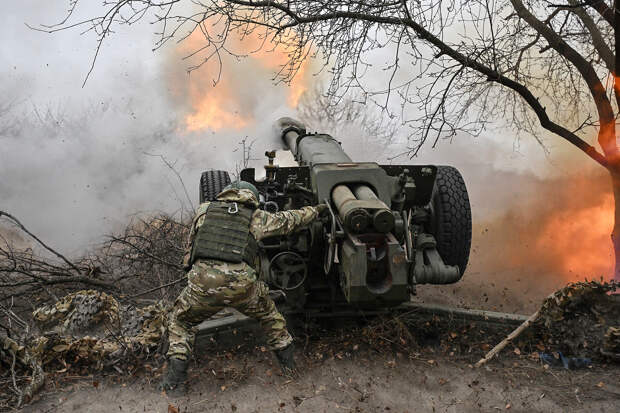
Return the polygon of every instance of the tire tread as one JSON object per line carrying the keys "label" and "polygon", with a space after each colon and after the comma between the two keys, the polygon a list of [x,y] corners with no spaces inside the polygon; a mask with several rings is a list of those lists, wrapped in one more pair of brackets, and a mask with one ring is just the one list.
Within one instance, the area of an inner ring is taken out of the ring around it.
{"label": "tire tread", "polygon": [[199,197],[200,203],[213,201],[218,194],[228,185],[232,182],[227,171],[217,170],[209,170],[211,171],[206,171],[201,174],[199,193]]}
{"label": "tire tread", "polygon": [[437,250],[446,264],[451,265],[458,265],[462,276],[468,264],[471,245],[472,231],[472,225],[471,208],[465,183],[460,173],[456,168],[449,166],[438,166],[435,188],[433,199],[435,237],[437,242]]}

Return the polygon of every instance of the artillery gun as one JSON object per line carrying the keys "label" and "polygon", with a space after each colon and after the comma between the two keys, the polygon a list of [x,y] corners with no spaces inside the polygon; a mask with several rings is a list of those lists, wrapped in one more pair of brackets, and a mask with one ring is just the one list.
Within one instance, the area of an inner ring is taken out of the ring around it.
{"label": "artillery gun", "polygon": [[[282,290],[290,310],[324,309],[344,305],[362,308],[376,308],[396,306],[410,299],[418,284],[450,284],[460,280],[467,266],[471,241],[471,212],[466,186],[460,173],[454,167],[429,165],[382,165],[372,162],[354,162],[343,150],[340,143],[328,134],[307,133],[303,124],[290,118],[282,118],[276,123],[285,148],[291,151],[300,166],[280,167],[274,164],[275,151],[266,152],[265,178],[257,180],[253,167],[240,171],[240,179],[254,184],[260,192],[260,207],[272,213],[323,203],[328,205],[329,214],[302,231],[293,235],[266,239],[260,242],[260,278],[273,290]],[[230,181],[228,172],[212,170],[202,173],[200,185],[200,202],[211,201]]]}

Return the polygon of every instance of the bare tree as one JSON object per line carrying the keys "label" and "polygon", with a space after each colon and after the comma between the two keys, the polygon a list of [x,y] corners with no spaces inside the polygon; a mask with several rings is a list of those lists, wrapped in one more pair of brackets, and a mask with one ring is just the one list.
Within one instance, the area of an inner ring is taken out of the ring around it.
{"label": "bare tree", "polygon": [[233,152],[238,153],[241,158],[241,162],[236,162],[235,167],[235,171],[234,176],[235,180],[239,180],[241,171],[249,166],[250,161],[255,161],[259,158],[253,158],[253,147],[256,139],[251,140],[246,136],[238,142],[237,147]]}
{"label": "bare tree", "polygon": [[[494,121],[532,135],[542,141],[547,131],[569,142],[610,172],[616,204],[615,226],[612,234],[616,255],[615,279],[620,279],[620,161],[616,135],[616,119],[620,98],[620,87],[614,75],[620,59],[620,1],[602,0],[418,0],[207,0],[200,2],[185,0],[110,0],[104,3],[102,14],[84,21],[72,21],[72,14],[80,0],[72,0],[69,15],[59,26],[39,28],[51,32],[84,25],[98,34],[96,57],[104,40],[120,25],[130,25],[147,16],[158,28],[157,48],[174,39],[184,39],[192,33],[204,35],[204,45],[192,55],[202,62],[213,60],[220,62],[223,54],[232,53],[231,34],[262,39],[264,47],[284,50],[290,58],[278,73],[279,80],[290,81],[306,58],[322,58],[332,77],[329,91],[335,96],[342,96],[351,89],[358,89],[388,112],[393,100],[399,101],[402,121],[412,127],[410,155],[415,155],[423,144],[453,137],[461,130],[477,135]],[[381,88],[369,91],[364,76],[372,64],[369,56],[379,50],[389,55],[389,62],[383,65],[385,80]],[[589,142],[589,136],[597,136],[598,148]]]}
{"label": "bare tree", "polygon": [[315,131],[327,131],[337,137],[341,137],[349,133],[351,129],[358,131],[355,138],[363,140],[361,143],[376,160],[378,154],[383,153],[389,144],[393,141],[398,129],[398,124],[395,117],[385,116],[383,111],[379,110],[373,105],[369,105],[368,97],[362,93],[354,93],[341,97],[336,96],[324,88],[320,83],[313,88],[307,91],[302,95],[296,109],[301,121]]}

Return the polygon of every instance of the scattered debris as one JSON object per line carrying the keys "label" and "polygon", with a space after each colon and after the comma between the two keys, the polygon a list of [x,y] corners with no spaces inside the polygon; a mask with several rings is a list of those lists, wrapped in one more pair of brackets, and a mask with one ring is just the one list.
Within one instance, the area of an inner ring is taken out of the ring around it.
{"label": "scattered debris", "polygon": [[620,285],[614,281],[610,283],[591,281],[571,283],[550,295],[543,303],[540,310],[535,313],[477,362],[475,367],[479,367],[491,359],[510,343],[531,327],[542,335],[543,341],[549,347],[554,347],[565,354],[579,358],[596,357],[604,356],[613,359],[620,360],[620,295],[609,294],[619,289]]}
{"label": "scattered debris", "polygon": [[588,367],[592,365],[592,360],[589,358],[566,357],[560,352],[556,355],[552,353],[544,353],[540,352],[539,355],[541,361],[545,364],[555,367],[563,367],[568,370],[584,368]]}

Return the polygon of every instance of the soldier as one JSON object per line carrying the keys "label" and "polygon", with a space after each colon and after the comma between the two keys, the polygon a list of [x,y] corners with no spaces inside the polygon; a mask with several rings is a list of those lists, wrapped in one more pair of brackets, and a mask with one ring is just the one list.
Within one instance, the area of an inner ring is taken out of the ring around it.
{"label": "soldier", "polygon": [[194,327],[225,307],[233,307],[246,315],[257,319],[266,334],[269,347],[273,350],[285,374],[290,375],[295,373],[292,338],[286,328],[286,322],[268,294],[268,287],[257,279],[258,265],[257,242],[267,237],[293,233],[314,221],[327,206],[321,205],[294,210],[271,213],[258,209],[258,192],[255,186],[247,182],[239,181],[228,186],[216,197],[216,201],[203,203],[199,206],[190,231],[188,246],[184,259],[184,268],[189,269],[187,285],[176,300],[169,314],[168,328],[169,348],[167,353],[168,366],[161,385],[164,390],[184,391],[187,369],[195,337]]}

